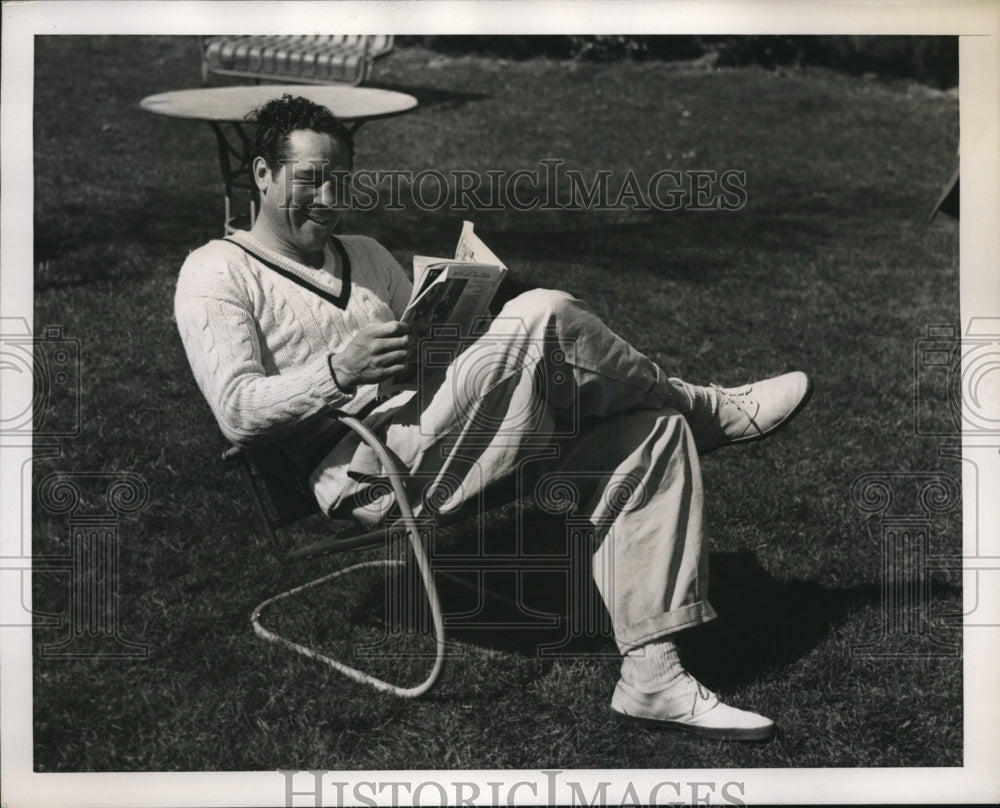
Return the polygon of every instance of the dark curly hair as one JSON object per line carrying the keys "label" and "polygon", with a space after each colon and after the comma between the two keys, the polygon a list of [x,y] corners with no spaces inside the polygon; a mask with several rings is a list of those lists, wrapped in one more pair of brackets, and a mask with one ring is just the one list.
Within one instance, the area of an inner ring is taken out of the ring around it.
{"label": "dark curly hair", "polygon": [[258,156],[263,157],[270,170],[274,172],[280,169],[280,160],[287,158],[288,138],[293,131],[310,130],[330,135],[347,146],[349,159],[353,163],[354,147],[352,134],[330,110],[303,97],[286,94],[274,99],[247,115],[247,120],[258,124],[253,140],[250,160],[252,173],[252,162]]}

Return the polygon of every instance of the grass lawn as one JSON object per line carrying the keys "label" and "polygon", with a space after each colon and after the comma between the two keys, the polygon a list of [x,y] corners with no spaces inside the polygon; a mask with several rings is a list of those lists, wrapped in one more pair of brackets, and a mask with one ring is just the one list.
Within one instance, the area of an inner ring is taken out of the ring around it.
{"label": "grass lawn", "polygon": [[[81,344],[81,435],[62,441],[63,455],[35,462],[36,484],[52,472],[134,472],[148,484],[149,504],[120,521],[120,635],[149,649],[146,657],[58,659],[40,653],[65,635],[66,627],[35,630],[34,759],[38,771],[308,769],[399,769],[954,766],[962,764],[962,661],[934,656],[926,637],[890,635],[880,647],[898,654],[881,658],[856,651],[882,632],[880,524],[852,503],[852,484],[866,472],[909,472],[961,476],[958,461],[938,455],[938,439],[918,434],[913,418],[914,347],[929,325],[958,321],[958,230],[955,221],[927,218],[956,153],[959,106],[955,94],[820,71],[712,70],[687,64],[511,62],[402,49],[377,65],[374,85],[409,91],[422,101],[418,112],[360,129],[358,168],[514,171],[553,157],[589,176],[600,169],[647,179],[660,169],[745,171],[747,204],[736,211],[385,211],[354,213],[344,231],[372,234],[408,268],[413,254],[449,254],[465,217],[508,264],[517,285],[564,288],[585,299],[624,336],[672,372],[694,381],[735,384],[797,367],[814,376],[814,401],[787,432],[770,442],[716,453],[703,462],[713,575],[712,598],[721,619],[690,636],[683,649],[690,669],[734,704],[774,717],[781,735],[766,746],[705,742],[621,724],[607,706],[618,671],[610,638],[584,637],[565,658],[538,653],[560,630],[539,626],[495,628],[486,614],[455,629],[456,651],[438,688],[417,703],[377,694],[254,637],[247,618],[256,602],[307,577],[308,570],[278,568],[250,539],[255,524],[240,482],[219,460],[225,444],[191,377],[171,315],[175,276],[188,251],[221,233],[221,197],[214,139],[208,126],[147,115],[137,105],[148,94],[200,84],[196,38],[44,37],[36,39],[35,149],[35,329],[55,323]],[[349,653],[351,640],[382,637],[381,582],[373,575],[335,594],[323,591],[274,617],[292,630]],[[482,527],[489,547],[502,547],[520,529],[528,546],[543,546],[563,528],[529,504],[492,513]],[[959,578],[934,575],[927,603],[933,638],[959,646],[961,632],[943,616],[962,610]],[[51,557],[70,553],[70,520],[35,504],[34,553]],[[34,608],[67,617],[68,573],[56,570],[34,574]],[[960,553],[960,510],[931,519],[930,554]],[[469,525],[441,536],[441,547],[474,546],[481,536]],[[424,661],[381,658],[372,665],[411,678]],[[529,578],[530,599],[558,595],[560,578]],[[344,563],[343,557],[317,564],[316,574]],[[420,642],[390,635],[402,648]]]}

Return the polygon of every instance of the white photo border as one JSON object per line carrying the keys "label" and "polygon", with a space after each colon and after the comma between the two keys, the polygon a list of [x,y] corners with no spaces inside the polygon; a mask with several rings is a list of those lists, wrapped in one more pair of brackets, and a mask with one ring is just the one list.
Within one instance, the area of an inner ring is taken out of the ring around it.
{"label": "white photo border", "polygon": [[[342,33],[380,31],[411,34],[480,33],[632,33],[639,18],[645,33],[796,33],[960,35],[960,147],[962,164],[960,240],[962,329],[975,317],[1000,317],[1000,17],[1000,3],[891,1],[886,3],[681,0],[677,2],[449,2],[93,2],[45,2],[4,2],[2,37],[2,183],[0,221],[0,316],[33,319],[32,204],[33,36],[57,34],[194,34],[224,30],[233,33],[300,33],[303,19],[320,28],[329,21]],[[577,771],[407,772],[337,772],[337,779],[352,784],[376,781],[440,782],[451,795],[457,783],[480,783],[485,800],[492,793],[484,783],[504,781],[503,802],[565,804],[572,796],[563,786],[572,779],[590,793],[604,780],[616,783],[608,798],[621,797],[628,782],[639,795],[666,779],[679,782],[740,782],[744,789],[734,795],[746,803],[849,803],[1000,802],[1000,629],[965,630],[964,766],[944,768],[858,769]],[[285,805],[286,777],[278,772],[37,774],[33,772],[31,628],[11,627],[0,630],[0,731],[2,799],[4,806],[248,806]],[[0,445],[0,557],[30,555],[30,533],[21,516],[30,511],[30,468],[17,459],[31,456],[29,438]],[[994,556],[1000,566],[998,500],[987,493],[1000,491],[1000,452],[986,462],[977,453],[978,475],[965,474],[965,512],[964,556]],[[30,607],[31,586],[26,574],[24,591],[0,590],[0,608]],[[965,588],[966,613],[975,608],[969,586]]]}

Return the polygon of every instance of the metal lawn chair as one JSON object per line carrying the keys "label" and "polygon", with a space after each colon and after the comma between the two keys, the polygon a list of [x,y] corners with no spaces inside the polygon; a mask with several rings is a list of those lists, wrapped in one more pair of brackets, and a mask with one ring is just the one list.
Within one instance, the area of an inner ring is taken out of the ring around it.
{"label": "metal lawn chair", "polygon": [[276,533],[279,529],[321,511],[306,480],[302,479],[296,466],[279,445],[272,444],[246,449],[233,447],[224,453],[225,459],[236,464],[251,495],[272,552],[281,563],[288,564],[314,559],[326,554],[377,547],[386,543],[388,536],[405,532],[430,610],[435,642],[435,655],[432,670],[423,682],[413,687],[401,687],[353,667],[340,660],[279,635],[262,624],[260,615],[268,606],[362,569],[405,565],[403,559],[386,559],[360,562],[330,573],[267,599],[254,608],[251,619],[255,633],[262,638],[320,662],[356,681],[402,697],[415,698],[427,693],[437,681],[443,668],[446,648],[444,622],[440,600],[424,541],[429,526],[446,526],[479,514],[483,510],[511,501],[516,497],[516,486],[500,484],[490,491],[486,500],[474,502],[446,514],[425,511],[418,518],[410,495],[404,486],[409,474],[379,438],[358,419],[344,413],[335,412],[345,436],[352,431],[374,451],[385,471],[385,480],[395,496],[395,506],[384,524],[374,531],[356,528],[292,549],[285,548]]}

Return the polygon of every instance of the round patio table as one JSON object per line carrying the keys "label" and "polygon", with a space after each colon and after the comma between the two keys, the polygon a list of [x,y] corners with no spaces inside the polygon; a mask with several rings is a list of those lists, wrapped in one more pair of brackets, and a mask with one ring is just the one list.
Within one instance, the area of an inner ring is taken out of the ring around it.
{"label": "round patio table", "polygon": [[252,226],[256,213],[256,207],[251,196],[248,216],[233,215],[233,190],[251,191],[249,178],[251,142],[245,126],[254,124],[247,116],[268,101],[286,93],[304,97],[331,110],[353,133],[366,121],[396,116],[414,109],[418,103],[414,97],[403,93],[381,89],[333,85],[254,85],[180,90],[151,95],[141,100],[140,105],[144,110],[161,116],[207,122],[216,134],[220,164],[225,190],[224,235],[233,232],[239,225]]}

